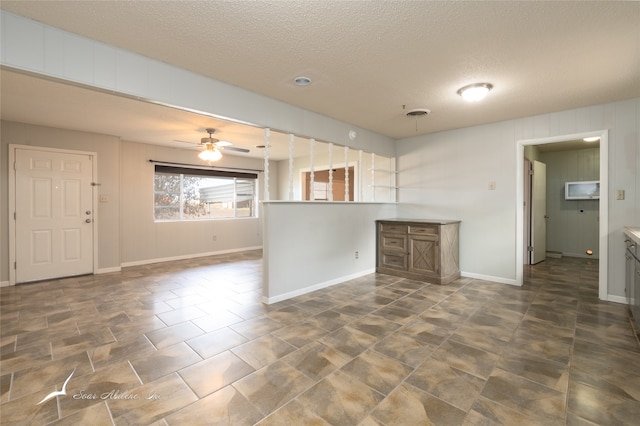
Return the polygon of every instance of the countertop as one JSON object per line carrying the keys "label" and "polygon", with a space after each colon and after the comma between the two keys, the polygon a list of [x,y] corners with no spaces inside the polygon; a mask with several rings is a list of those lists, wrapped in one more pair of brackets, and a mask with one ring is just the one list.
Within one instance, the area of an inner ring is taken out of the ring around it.
{"label": "countertop", "polygon": [[624,231],[625,235],[632,239],[637,245],[640,245],[640,227],[624,227]]}
{"label": "countertop", "polygon": [[379,219],[375,222],[405,222],[422,223],[437,224],[444,225],[456,223],[460,223],[460,220],[453,220],[431,219],[427,219],[405,218],[392,218],[388,219]]}

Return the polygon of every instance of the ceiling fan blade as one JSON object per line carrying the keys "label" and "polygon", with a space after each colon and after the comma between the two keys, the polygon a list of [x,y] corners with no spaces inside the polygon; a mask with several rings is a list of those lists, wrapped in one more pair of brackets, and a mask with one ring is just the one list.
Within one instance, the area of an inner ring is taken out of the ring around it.
{"label": "ceiling fan blade", "polygon": [[241,148],[230,146],[220,146],[220,149],[224,150],[241,152],[246,153],[250,152],[250,150],[249,149]]}

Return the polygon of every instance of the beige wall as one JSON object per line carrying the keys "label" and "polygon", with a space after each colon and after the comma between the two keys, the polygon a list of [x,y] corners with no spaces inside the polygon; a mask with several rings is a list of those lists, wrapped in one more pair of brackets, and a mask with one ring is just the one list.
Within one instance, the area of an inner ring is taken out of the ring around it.
{"label": "beige wall", "polygon": [[[232,220],[210,220],[179,222],[155,222],[153,215],[153,186],[154,166],[149,159],[190,164],[206,164],[197,159],[197,151],[171,148],[139,143],[123,141],[121,151],[122,187],[121,256],[123,265],[146,263],[150,260],[160,260],[237,250],[263,246],[260,218],[248,218]],[[260,170],[263,166],[262,161],[225,155],[215,166]],[[259,179],[259,191],[263,190]],[[276,181],[278,176],[273,176]]]}
{"label": "beige wall", "polygon": [[98,190],[100,195],[109,195],[109,203],[99,203],[96,210],[98,225],[98,269],[120,268],[120,140],[113,136],[67,130],[2,121],[0,133],[1,137],[0,143],[2,155],[0,169],[2,184],[0,209],[1,213],[0,233],[2,236],[0,252],[0,266],[1,270],[0,281],[8,281],[9,276],[8,269],[9,250],[8,235],[8,175],[10,168],[8,164],[9,145],[13,144],[93,152],[97,155]]}
{"label": "beige wall", "polygon": [[[96,153],[98,176],[96,189],[99,195],[106,195],[109,201],[97,203],[98,271],[103,272],[117,270],[122,266],[190,256],[239,250],[262,246],[261,223],[259,217],[236,220],[210,220],[190,222],[156,223],[153,217],[153,180],[154,166],[147,160],[170,161],[195,164],[199,162],[194,150],[174,149],[140,143],[121,141],[119,137],[2,121],[0,136],[0,201],[0,282],[9,282],[9,244],[8,177],[11,170],[8,164],[9,145],[13,144],[82,151]],[[264,163],[260,160],[226,156],[216,166],[246,168],[261,170]],[[272,196],[277,196],[278,171],[276,166],[271,167],[270,192]],[[264,192],[262,176],[260,172],[258,183],[259,195]]]}

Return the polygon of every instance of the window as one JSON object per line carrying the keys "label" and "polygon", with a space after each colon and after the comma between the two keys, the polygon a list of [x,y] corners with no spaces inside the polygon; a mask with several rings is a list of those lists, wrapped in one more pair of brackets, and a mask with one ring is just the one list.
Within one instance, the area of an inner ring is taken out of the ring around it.
{"label": "window", "polygon": [[228,218],[256,217],[256,184],[257,174],[251,173],[230,172],[222,170],[196,169],[156,165],[154,180],[154,216],[156,221],[177,221]]}
{"label": "window", "polygon": [[313,193],[314,191],[314,200],[328,200],[328,190],[329,184],[326,182],[314,182]]}

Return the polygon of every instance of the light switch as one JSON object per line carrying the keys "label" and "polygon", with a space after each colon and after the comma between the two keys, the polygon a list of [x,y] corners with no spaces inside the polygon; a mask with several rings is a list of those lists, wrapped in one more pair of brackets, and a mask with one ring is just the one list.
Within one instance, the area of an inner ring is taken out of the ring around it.
{"label": "light switch", "polygon": [[623,190],[616,190],[616,200],[624,200],[625,198],[625,191]]}
{"label": "light switch", "polygon": [[102,203],[107,203],[109,200],[108,195],[100,195],[99,200]]}

